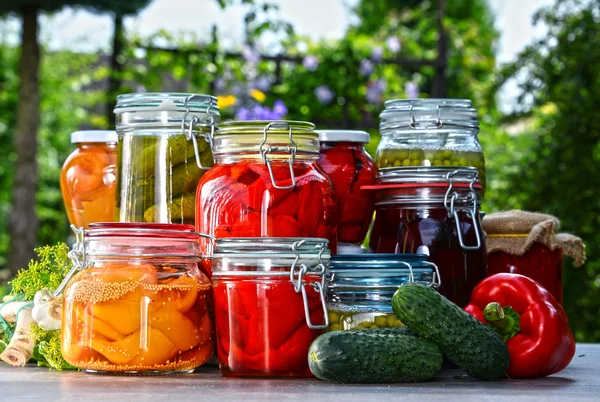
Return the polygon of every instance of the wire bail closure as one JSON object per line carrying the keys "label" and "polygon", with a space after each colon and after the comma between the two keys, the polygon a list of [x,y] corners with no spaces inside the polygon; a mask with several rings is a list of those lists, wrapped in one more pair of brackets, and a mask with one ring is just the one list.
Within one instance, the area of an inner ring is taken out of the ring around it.
{"label": "wire bail closure", "polygon": [[65,277],[54,292],[53,296],[56,297],[60,296],[63,292],[66,286],[76,272],[85,268],[87,264],[86,260],[85,241],[85,231],[83,227],[79,228],[72,224],[70,226],[75,235],[76,241],[71,249],[68,253],[69,258],[73,264],[73,266],[69,272],[65,276]]}
{"label": "wire bail closure", "polygon": [[[203,95],[193,94],[186,98],[183,105],[185,109],[181,124],[181,129],[188,141],[192,140],[196,162],[198,167],[203,170],[209,170],[211,167],[205,167],[202,165],[199,153],[198,142],[197,136],[193,132],[193,128],[201,121],[195,114],[190,119],[186,131],[186,120],[190,112],[188,102],[196,98],[203,98]],[[211,96],[205,113],[209,116],[203,126],[204,127],[210,127],[210,134],[203,133],[199,135],[208,142],[211,150],[213,146],[213,139],[215,131],[215,124],[214,117],[209,113],[213,105],[213,100]]]}
{"label": "wire bail closure", "polygon": [[[296,185],[295,174],[294,176],[293,165],[295,160],[297,149],[297,145],[293,139],[293,135],[291,126],[288,123],[279,121],[274,121],[269,123],[264,127],[263,132],[264,136],[259,148],[262,160],[267,166],[273,186],[275,189],[293,189]],[[277,184],[275,179],[271,161],[266,157],[269,153],[284,151],[290,154],[290,158],[287,160],[290,172],[292,185],[282,186]],[[290,144],[284,147],[272,147],[265,142],[267,142],[268,132],[272,127],[279,128],[284,128],[288,130],[288,137]]]}
{"label": "wire bail closure", "polygon": [[[447,178],[449,185],[444,197],[444,205],[447,211],[449,217],[454,219],[456,226],[458,239],[461,247],[465,250],[476,250],[480,249],[482,243],[481,238],[481,233],[479,229],[479,216],[477,213],[477,199],[474,187],[478,177],[478,173],[474,173],[469,182],[469,193],[465,196],[460,195],[459,192],[453,191],[453,176],[459,172],[455,170],[455,171],[448,173]],[[475,231],[476,245],[465,245],[459,218],[459,212],[465,212],[468,218],[472,220],[472,225]],[[460,207],[455,207],[455,202],[467,203],[471,203],[470,208]]]}
{"label": "wire bail closure", "polygon": [[[417,130],[421,129],[422,130],[426,130],[432,127],[428,126],[427,126],[420,128],[417,127],[418,124],[415,118],[414,109],[414,105],[410,105],[409,111],[409,115],[410,119],[409,124],[408,124],[411,129]],[[441,116],[440,105],[438,104],[436,108],[436,114],[435,127],[439,129],[443,126],[443,121],[441,120]]]}
{"label": "wire bail closure", "polygon": [[[295,258],[290,269],[290,280],[296,293],[301,293],[303,300],[306,323],[310,329],[326,329],[329,325],[329,319],[325,296],[325,283],[326,277],[325,275],[326,267],[321,257],[325,251],[328,243],[324,242],[319,245],[320,249],[318,257],[318,264],[314,267],[303,264],[298,265],[300,258],[298,247],[302,246],[306,240],[299,240],[292,245],[292,250],[295,254]],[[324,325],[313,324],[310,317],[310,313],[306,288],[309,284],[319,295],[324,315]],[[308,283],[303,281],[303,277],[308,274],[317,275],[321,276],[321,281]]]}

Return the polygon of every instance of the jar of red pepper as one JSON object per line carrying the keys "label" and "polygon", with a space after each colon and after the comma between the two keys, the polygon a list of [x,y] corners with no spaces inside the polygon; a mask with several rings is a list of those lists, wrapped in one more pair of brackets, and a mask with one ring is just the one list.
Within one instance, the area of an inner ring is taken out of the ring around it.
{"label": "jar of red pepper", "polygon": [[347,130],[319,130],[320,152],[321,154],[319,164],[330,177],[333,183],[337,199],[337,224],[338,252],[343,254],[345,249],[354,249],[362,243],[365,237],[372,219],[373,206],[372,193],[361,190],[362,186],[374,184],[377,169],[374,162],[370,155],[365,151],[365,146],[370,140],[369,134],[363,131]]}
{"label": "jar of red pepper", "polygon": [[[196,227],[199,231],[219,238],[246,237],[327,238],[335,248],[336,234],[336,211],[334,191],[329,178],[318,165],[319,151],[318,137],[312,123],[285,121],[248,121],[244,122],[228,122],[222,125],[214,136],[213,147],[216,165],[202,177],[197,187],[196,212]],[[207,253],[211,254],[211,246],[207,244]]]}
{"label": "jar of red pepper", "polygon": [[326,239],[250,238],[217,238],[213,259],[213,282],[219,366],[223,375],[234,377],[311,377],[307,357],[310,344],[328,325],[327,309],[324,292],[324,277],[330,256]]}
{"label": "jar of red pepper", "polygon": [[476,168],[460,167],[400,167],[381,169],[378,175],[378,185],[365,187],[374,191],[375,201],[375,217],[370,239],[370,247],[374,253],[394,253],[398,254],[424,252],[431,256],[431,261],[438,266],[441,278],[440,293],[461,307],[468,303],[472,290],[486,275],[486,258],[485,245],[480,220],[481,186]]}

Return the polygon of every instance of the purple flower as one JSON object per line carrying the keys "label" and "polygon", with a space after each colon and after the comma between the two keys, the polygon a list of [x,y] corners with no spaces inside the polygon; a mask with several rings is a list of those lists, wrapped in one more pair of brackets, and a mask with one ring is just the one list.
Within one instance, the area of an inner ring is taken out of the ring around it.
{"label": "purple flower", "polygon": [[314,93],[317,98],[321,104],[326,104],[330,103],[333,99],[335,95],[330,89],[327,85],[322,85],[316,88],[315,87]]}
{"label": "purple flower", "polygon": [[244,47],[242,51],[242,56],[245,61],[251,64],[258,64],[261,58],[257,51],[256,50],[248,46],[244,46]]}
{"label": "purple flower", "polygon": [[400,51],[401,47],[401,43],[399,39],[396,37],[388,37],[386,41],[386,46],[392,53],[396,53]]}
{"label": "purple flower", "polygon": [[373,72],[374,67],[372,62],[368,59],[362,59],[360,63],[359,69],[359,73],[365,77],[369,77]]}
{"label": "purple flower", "polygon": [[262,92],[266,92],[270,90],[271,86],[271,81],[268,77],[264,76],[260,76],[262,77],[258,77],[254,83],[254,87],[260,91]]}
{"label": "purple flower", "polygon": [[235,118],[238,120],[250,120],[250,111],[245,107],[241,107],[236,111]]}
{"label": "purple flower", "polygon": [[412,81],[405,84],[404,89],[405,93],[408,98],[418,98],[418,97],[420,93],[418,85],[414,82],[413,83]]}
{"label": "purple flower", "polygon": [[303,66],[309,71],[314,71],[318,68],[319,64],[319,62],[316,56],[312,55],[307,55],[303,60]]}
{"label": "purple flower", "polygon": [[378,105],[382,103],[383,93],[387,86],[386,82],[382,79],[377,80],[369,82],[367,88],[366,99],[370,104],[374,105]]}
{"label": "purple flower", "polygon": [[273,107],[273,112],[279,116],[278,119],[283,119],[287,113],[288,111],[283,101],[281,100],[276,100]]}
{"label": "purple flower", "polygon": [[225,80],[224,79],[219,77],[219,78],[216,79],[214,83],[214,87],[216,92],[219,93],[225,90],[226,86]]}
{"label": "purple flower", "polygon": [[381,61],[381,60],[383,56],[383,48],[380,46],[376,46],[378,47],[373,48],[372,52],[371,57],[373,61],[377,62]]}

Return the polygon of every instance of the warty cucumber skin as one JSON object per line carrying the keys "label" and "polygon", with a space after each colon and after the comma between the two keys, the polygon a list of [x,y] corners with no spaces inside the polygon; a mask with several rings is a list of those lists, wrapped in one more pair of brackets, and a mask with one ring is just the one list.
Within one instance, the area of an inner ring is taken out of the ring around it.
{"label": "warty cucumber skin", "polygon": [[323,380],[344,383],[389,383],[426,381],[431,378],[442,368],[442,354],[438,347],[431,342],[418,338],[414,333],[409,333],[403,328],[394,328],[394,332],[386,327],[384,332],[379,329],[371,329],[329,332],[316,339],[310,347],[308,358],[310,370],[317,377]]}
{"label": "warty cucumber skin", "polygon": [[471,376],[484,380],[491,380],[499,378],[507,371],[510,361],[508,350],[506,344],[493,330],[476,319],[433,289],[419,284],[404,284],[395,293],[392,300],[392,306],[395,313],[400,320],[420,336],[434,342],[449,359]]}

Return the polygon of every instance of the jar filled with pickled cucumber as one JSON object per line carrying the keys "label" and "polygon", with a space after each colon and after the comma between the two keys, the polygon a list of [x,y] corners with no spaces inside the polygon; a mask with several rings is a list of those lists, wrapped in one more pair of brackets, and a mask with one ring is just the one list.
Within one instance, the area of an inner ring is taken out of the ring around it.
{"label": "jar filled with pickled cucumber", "polygon": [[69,364],[89,372],[160,374],[189,372],[208,361],[214,354],[214,331],[212,315],[212,288],[209,280],[198,268],[201,257],[198,234],[191,225],[136,223],[93,223],[88,230],[76,229],[77,240],[70,255],[75,267],[59,290],[63,295],[61,354]]}
{"label": "jar filled with pickled cucumber", "polygon": [[328,331],[397,327],[404,326],[392,311],[392,296],[403,283],[414,282],[437,288],[440,282],[439,272],[436,265],[428,261],[429,257],[425,254],[364,254],[360,255],[339,255],[332,258],[328,271],[327,298],[329,321]]}
{"label": "jar filled with pickled cucumber", "polygon": [[486,175],[484,154],[478,139],[479,123],[476,110],[472,106],[471,101],[464,99],[402,99],[386,101],[384,110],[380,115],[380,127],[381,141],[377,149],[376,163],[379,168],[411,166],[476,167],[479,171],[479,179],[484,187]]}
{"label": "jar filled with pickled cucumber", "polygon": [[220,116],[216,98],[208,95],[172,93],[137,93],[118,96],[115,110],[117,132],[119,137],[118,150],[118,177],[115,216],[115,220],[121,222],[142,222],[194,224],[196,187],[201,177],[214,163],[211,149],[212,137],[220,120]]}

